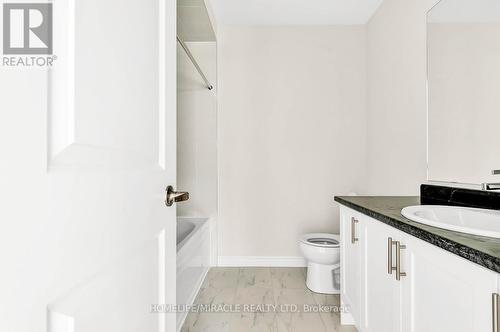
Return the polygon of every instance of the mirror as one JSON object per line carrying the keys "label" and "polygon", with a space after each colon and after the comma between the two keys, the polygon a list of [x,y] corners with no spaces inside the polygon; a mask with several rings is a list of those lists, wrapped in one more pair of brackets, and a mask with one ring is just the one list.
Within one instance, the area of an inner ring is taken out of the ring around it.
{"label": "mirror", "polygon": [[500,182],[500,175],[492,175],[492,170],[500,170],[500,137],[499,133],[500,119],[500,0],[442,0],[429,11],[427,16],[428,46],[428,181],[455,182],[469,184],[479,184],[485,182]]}

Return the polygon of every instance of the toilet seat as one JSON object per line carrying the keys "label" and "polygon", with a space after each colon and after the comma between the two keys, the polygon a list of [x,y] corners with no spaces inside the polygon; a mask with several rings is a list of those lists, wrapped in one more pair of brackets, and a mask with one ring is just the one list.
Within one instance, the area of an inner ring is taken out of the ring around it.
{"label": "toilet seat", "polygon": [[340,236],[336,234],[324,233],[310,233],[302,236],[300,240],[303,244],[317,247],[326,248],[340,248]]}

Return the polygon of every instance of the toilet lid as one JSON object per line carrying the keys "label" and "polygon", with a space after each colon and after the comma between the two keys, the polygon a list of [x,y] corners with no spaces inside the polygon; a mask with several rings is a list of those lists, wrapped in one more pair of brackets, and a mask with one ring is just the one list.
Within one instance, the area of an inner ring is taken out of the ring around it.
{"label": "toilet lid", "polygon": [[305,234],[300,241],[308,245],[323,247],[328,248],[335,248],[340,246],[340,242],[339,235],[326,233],[313,233],[309,234]]}

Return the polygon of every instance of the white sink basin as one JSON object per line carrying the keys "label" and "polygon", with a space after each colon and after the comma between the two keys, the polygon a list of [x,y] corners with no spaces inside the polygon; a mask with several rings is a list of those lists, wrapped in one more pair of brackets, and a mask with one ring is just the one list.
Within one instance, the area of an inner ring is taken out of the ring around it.
{"label": "white sink basin", "polygon": [[420,206],[412,206],[403,208],[401,212],[404,217],[416,222],[444,229],[465,233],[496,238],[500,238],[500,211],[493,210],[469,208],[464,207],[444,206],[422,205]]}

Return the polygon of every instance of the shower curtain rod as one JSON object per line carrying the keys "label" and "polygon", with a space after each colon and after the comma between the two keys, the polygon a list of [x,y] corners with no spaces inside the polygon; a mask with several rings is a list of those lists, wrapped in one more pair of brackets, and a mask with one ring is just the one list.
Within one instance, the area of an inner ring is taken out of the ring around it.
{"label": "shower curtain rod", "polygon": [[200,67],[192,54],[187,46],[182,39],[178,36],[177,35],[177,40],[178,42],[182,47],[186,54],[193,64],[204,81],[206,83],[208,90],[212,90],[214,85],[210,84],[210,83]]}

